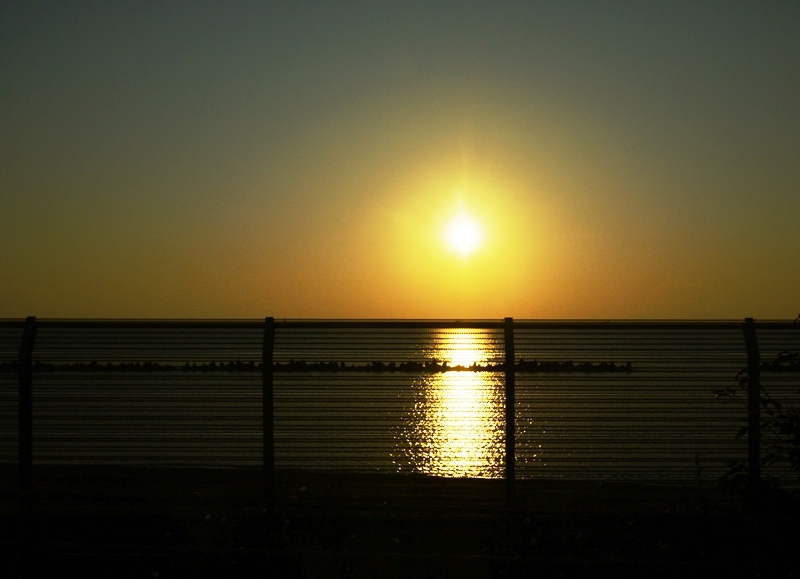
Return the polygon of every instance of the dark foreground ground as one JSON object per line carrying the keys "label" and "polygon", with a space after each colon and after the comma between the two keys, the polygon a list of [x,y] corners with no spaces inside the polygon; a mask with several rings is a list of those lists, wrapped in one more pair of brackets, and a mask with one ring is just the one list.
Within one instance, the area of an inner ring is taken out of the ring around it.
{"label": "dark foreground ground", "polygon": [[0,471],[0,548],[2,577],[50,576],[103,577],[554,577],[565,576],[666,577],[800,577],[800,511],[794,498],[777,493],[751,502],[717,488],[537,481],[518,482],[516,505],[506,506],[504,482],[386,475],[340,475],[294,472],[278,472],[273,501],[264,496],[260,471],[81,468],[36,468],[34,490],[20,493],[15,468],[7,467]]}

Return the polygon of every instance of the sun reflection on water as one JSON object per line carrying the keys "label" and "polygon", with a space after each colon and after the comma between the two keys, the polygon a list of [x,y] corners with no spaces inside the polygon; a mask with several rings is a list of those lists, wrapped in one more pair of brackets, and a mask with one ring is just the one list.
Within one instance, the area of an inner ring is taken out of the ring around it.
{"label": "sun reflection on water", "polygon": [[406,454],[413,471],[431,475],[455,477],[503,477],[503,391],[501,377],[495,373],[465,370],[475,364],[484,364],[495,356],[489,336],[482,332],[459,331],[441,333],[437,336],[431,357],[448,363],[451,368],[460,367],[464,369],[422,376],[415,383],[415,401],[406,432]]}

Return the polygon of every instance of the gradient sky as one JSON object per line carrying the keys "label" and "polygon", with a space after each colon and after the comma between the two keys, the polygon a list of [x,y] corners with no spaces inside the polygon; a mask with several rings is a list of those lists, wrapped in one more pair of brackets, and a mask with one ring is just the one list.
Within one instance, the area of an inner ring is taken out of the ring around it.
{"label": "gradient sky", "polygon": [[[274,317],[795,318],[800,310],[800,3],[796,1],[744,2],[416,2],[310,3],[4,2],[0,11],[0,317]],[[464,210],[483,226],[485,244],[466,260],[442,243],[446,223]]]}

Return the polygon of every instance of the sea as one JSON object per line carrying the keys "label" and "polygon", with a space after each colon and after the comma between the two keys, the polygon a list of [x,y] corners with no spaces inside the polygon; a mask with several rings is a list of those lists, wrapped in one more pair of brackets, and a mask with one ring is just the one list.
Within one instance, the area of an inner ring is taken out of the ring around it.
{"label": "sea", "polygon": [[[272,353],[274,364],[272,379],[274,461],[276,468],[328,471],[403,473],[448,477],[503,478],[506,474],[506,436],[513,436],[516,477],[523,479],[571,479],[691,482],[717,480],[747,459],[746,400],[742,399],[741,371],[747,367],[747,352],[740,324],[715,322],[589,322],[514,323],[514,429],[506,425],[506,342],[503,326],[470,328],[461,323],[442,327],[382,325],[276,325]],[[226,468],[264,464],[264,392],[268,392],[260,363],[264,352],[264,328],[256,324],[201,324],[180,326],[42,326],[37,333],[33,371],[34,462],[40,464],[98,464]],[[0,463],[16,461],[18,378],[8,362],[0,376]],[[762,360],[800,347],[797,329],[782,327],[760,331]],[[798,399],[797,373],[763,374],[764,387],[789,404]],[[0,354],[13,361],[16,330],[2,329]],[[771,467],[779,475],[787,470],[779,465]]]}

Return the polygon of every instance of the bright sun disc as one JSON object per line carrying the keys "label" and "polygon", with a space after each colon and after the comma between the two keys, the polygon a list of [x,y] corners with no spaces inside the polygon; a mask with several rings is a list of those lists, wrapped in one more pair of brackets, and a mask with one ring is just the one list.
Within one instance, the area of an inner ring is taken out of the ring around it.
{"label": "bright sun disc", "polygon": [[451,221],[446,230],[445,235],[446,240],[449,247],[460,254],[465,257],[472,253],[480,244],[482,240],[482,233],[480,228],[477,223],[466,214],[461,214]]}

